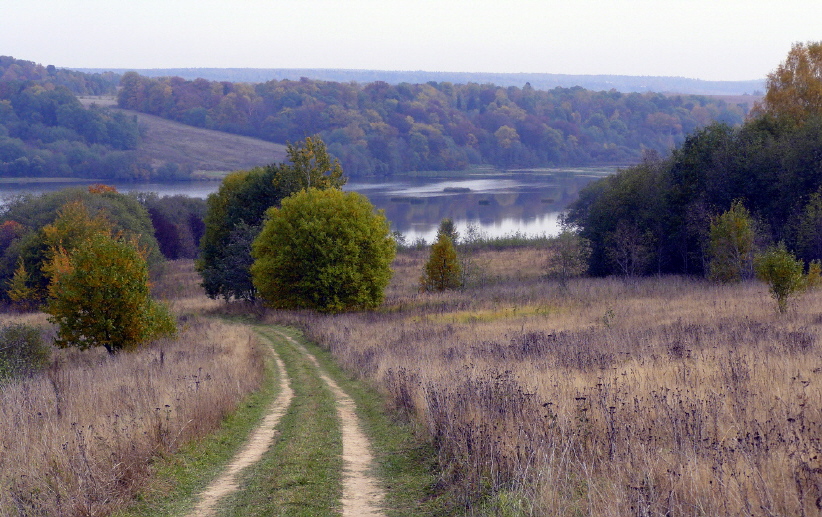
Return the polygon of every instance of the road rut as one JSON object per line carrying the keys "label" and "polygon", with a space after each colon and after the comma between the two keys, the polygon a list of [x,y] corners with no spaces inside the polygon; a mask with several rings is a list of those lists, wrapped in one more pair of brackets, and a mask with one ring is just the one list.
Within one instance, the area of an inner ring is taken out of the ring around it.
{"label": "road rut", "polygon": [[232,459],[223,473],[206,488],[201,494],[198,503],[188,517],[206,517],[214,514],[215,505],[224,497],[238,489],[237,477],[241,470],[259,461],[272,443],[277,433],[276,427],[280,419],[285,413],[293,397],[293,392],[283,362],[273,349],[280,381],[280,393],[270,407],[262,422],[253,432],[247,443]]}
{"label": "road rut", "polygon": [[377,481],[369,472],[373,462],[373,457],[370,450],[370,442],[360,428],[355,402],[341,389],[337,383],[326,374],[314,356],[299,342],[284,333],[277,331],[279,335],[290,342],[308,358],[317,367],[319,377],[327,384],[337,401],[337,410],[342,429],[344,471],[343,476],[342,515],[354,517],[383,516],[380,506],[384,498],[384,492],[378,485]]}

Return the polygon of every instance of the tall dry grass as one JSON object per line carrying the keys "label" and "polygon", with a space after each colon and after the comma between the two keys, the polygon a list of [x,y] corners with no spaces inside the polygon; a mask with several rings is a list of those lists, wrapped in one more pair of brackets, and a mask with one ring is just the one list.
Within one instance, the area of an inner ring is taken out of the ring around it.
{"label": "tall dry grass", "polygon": [[[242,398],[259,386],[263,378],[263,351],[247,328],[189,316],[183,318],[178,339],[159,341],[135,352],[109,356],[102,350],[63,350],[56,353],[51,367],[40,375],[2,386],[0,396],[0,515],[35,515],[52,516],[105,515],[129,500],[150,474],[150,462],[153,457],[173,451],[182,444],[213,431]],[[178,289],[174,302],[193,307],[198,297]],[[191,275],[190,265],[178,264],[180,276]]]}
{"label": "tall dry grass", "polygon": [[444,480],[460,490],[468,507],[487,491],[505,492],[505,501],[519,497],[518,507],[539,515],[818,515],[822,504],[822,357],[819,350],[822,292],[807,292],[786,315],[778,315],[765,287],[757,282],[725,287],[683,277],[641,279],[628,283],[615,279],[579,279],[566,287],[540,278],[534,250],[511,250],[484,257],[486,281],[473,288],[442,294],[417,294],[410,279],[421,271],[425,254],[406,254],[398,257],[398,274],[382,312],[328,316],[280,313],[273,317],[303,324],[310,337],[327,346],[348,370],[373,382],[385,392],[394,407],[408,416],[437,446]]}

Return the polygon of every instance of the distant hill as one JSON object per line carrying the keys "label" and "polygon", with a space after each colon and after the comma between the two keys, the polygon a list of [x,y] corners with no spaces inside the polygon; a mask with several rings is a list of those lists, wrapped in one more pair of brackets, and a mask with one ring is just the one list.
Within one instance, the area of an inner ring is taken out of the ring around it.
{"label": "distant hill", "polygon": [[278,143],[297,141],[318,133],[350,176],[389,175],[397,172],[462,170],[472,164],[488,164],[503,168],[635,164],[648,149],[665,155],[695,129],[719,120],[730,125],[741,124],[757,97],[753,96],[713,96],[587,90],[581,87],[541,90],[527,84],[522,87],[472,83],[431,82],[390,84],[382,81],[366,83],[313,80],[274,80],[262,83],[212,81],[202,78],[189,80],[176,76],[153,78],[126,71],[121,80],[117,103],[120,107],[167,118],[194,126],[252,136]]}
{"label": "distant hill", "polygon": [[155,116],[134,111],[117,109],[114,97],[80,97],[81,102],[87,106],[94,104],[108,107],[114,111],[124,113],[130,117],[135,116],[143,134],[139,154],[156,169],[166,164],[175,164],[184,170],[190,171],[193,178],[218,178],[231,171],[285,161],[286,155],[285,146],[250,137],[195,127]]}
{"label": "distant hill", "polygon": [[382,81],[395,85],[402,83],[418,84],[432,81],[459,84],[471,83],[521,87],[528,83],[535,89],[546,90],[558,87],[569,88],[576,86],[595,91],[645,92],[676,93],[702,95],[759,95],[765,88],[765,80],[729,81],[710,81],[680,77],[655,76],[599,75],[577,75],[538,73],[472,73],[450,72],[359,70],[347,69],[292,69],[236,68],[112,69],[90,68],[77,68],[72,70],[95,74],[107,72],[122,74],[128,71],[135,71],[141,75],[149,77],[161,77],[176,76],[190,80],[201,78],[213,81],[260,83],[276,80],[298,80],[303,77],[314,80],[367,83]]}

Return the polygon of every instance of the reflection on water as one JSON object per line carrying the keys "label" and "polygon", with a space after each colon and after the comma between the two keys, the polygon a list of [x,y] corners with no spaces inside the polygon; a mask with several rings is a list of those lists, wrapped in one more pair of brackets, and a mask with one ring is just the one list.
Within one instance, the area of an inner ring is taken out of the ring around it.
{"label": "reflection on water", "polygon": [[[482,173],[462,175],[456,178],[397,176],[388,181],[355,179],[345,186],[346,191],[357,191],[367,196],[376,207],[384,210],[394,229],[401,232],[410,244],[420,238],[432,243],[442,218],[451,218],[462,234],[469,225],[476,227],[484,236],[497,237],[517,233],[533,236],[557,234],[557,216],[578,196],[579,190],[593,180],[614,169],[595,169],[596,174],[586,174],[587,170],[561,171],[546,171],[526,173]],[[114,184],[120,192],[157,192],[160,196],[180,194],[202,198],[219,189],[219,182],[180,182],[176,183]],[[8,196],[23,193],[42,193],[61,189],[72,185],[62,183],[17,185],[0,183],[0,207]]]}
{"label": "reflection on water", "polygon": [[377,208],[384,209],[393,229],[403,234],[409,243],[422,239],[430,243],[435,237],[439,222],[444,218],[452,218],[459,232],[464,234],[469,225],[475,227],[486,237],[499,237],[517,233],[529,236],[552,235],[558,233],[558,216],[578,196],[579,190],[606,171],[599,169],[600,175],[569,174],[558,171],[536,173],[467,175],[459,178],[418,178],[408,177],[388,183],[353,181],[344,188],[364,193]]}

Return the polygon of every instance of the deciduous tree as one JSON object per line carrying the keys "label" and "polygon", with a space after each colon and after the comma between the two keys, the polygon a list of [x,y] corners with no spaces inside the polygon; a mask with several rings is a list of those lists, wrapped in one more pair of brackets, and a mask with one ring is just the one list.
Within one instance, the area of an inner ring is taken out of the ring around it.
{"label": "deciduous tree", "polygon": [[201,241],[201,254],[197,264],[207,295],[213,298],[222,297],[226,299],[253,299],[255,295],[248,266],[252,263],[249,246],[237,246],[237,236],[245,236],[249,228],[259,230],[262,226],[266,211],[271,207],[278,206],[283,199],[294,193],[308,188],[327,189],[339,189],[346,181],[338,162],[331,159],[322,140],[310,136],[303,143],[288,146],[289,164],[274,164],[245,171],[238,171],[228,175],[217,192],[209,196],[207,202],[208,207],[205,222],[205,232]]}
{"label": "deciduous tree", "polygon": [[431,247],[429,258],[425,265],[423,274],[420,280],[420,290],[425,291],[440,291],[461,287],[461,268],[454,244],[446,232],[440,231],[436,241]]}
{"label": "deciduous tree", "polygon": [[49,285],[49,300],[45,308],[51,321],[59,326],[55,344],[62,347],[75,346],[83,349],[101,345],[111,354],[124,349],[128,350],[152,339],[176,332],[175,323],[167,308],[150,298],[148,272],[144,254],[138,249],[135,240],[96,232],[87,238],[70,253],[63,248],[55,249],[47,268],[51,281]]}
{"label": "deciduous tree", "polygon": [[582,237],[576,232],[566,228],[558,235],[551,240],[548,248],[549,256],[547,262],[547,273],[549,277],[557,278],[563,287],[569,278],[580,276],[586,273],[591,252],[590,241]]}
{"label": "deciduous tree", "polygon": [[787,117],[801,123],[810,117],[822,115],[822,42],[794,43],[785,60],[767,78],[767,90],[763,102],[757,107],[757,111]]}
{"label": "deciduous tree", "polygon": [[390,264],[395,254],[395,243],[390,233],[389,225],[382,212],[375,212],[373,206],[363,195],[353,192],[344,193],[336,188],[321,190],[312,187],[284,199],[280,208],[274,207],[269,209],[264,227],[254,242],[252,252],[254,260],[251,270],[254,285],[267,304],[276,308],[306,308],[329,312],[374,308],[382,302],[385,288],[391,276]]}
{"label": "deciduous tree", "polygon": [[710,228],[709,259],[709,278],[724,283],[740,281],[744,278],[749,278],[753,272],[753,257],[755,238],[753,220],[749,212],[740,201],[735,201],[728,211],[713,219]]}

